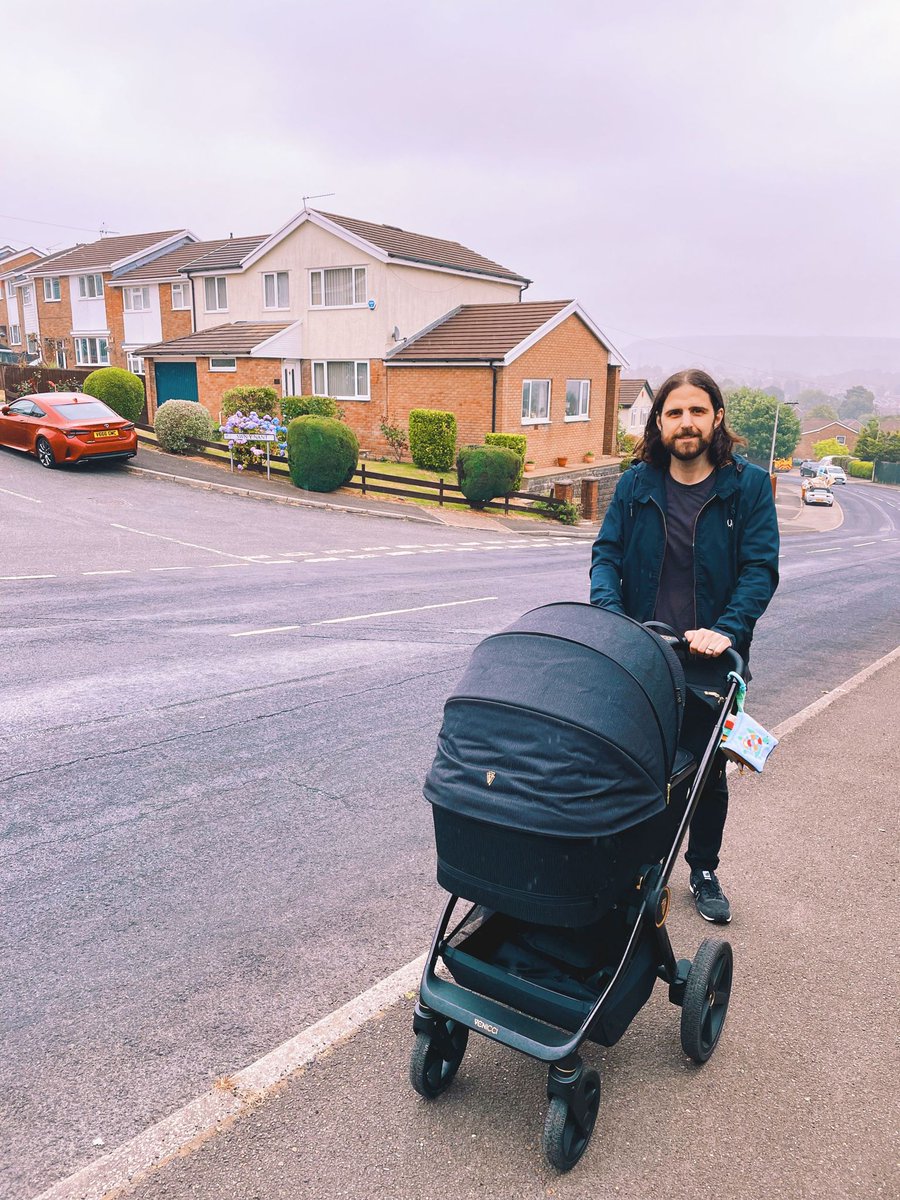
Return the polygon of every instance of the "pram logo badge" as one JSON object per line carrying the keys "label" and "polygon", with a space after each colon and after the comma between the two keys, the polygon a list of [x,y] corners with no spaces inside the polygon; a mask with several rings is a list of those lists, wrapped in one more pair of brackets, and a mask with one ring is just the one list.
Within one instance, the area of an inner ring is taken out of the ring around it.
{"label": "pram logo badge", "polygon": [[474,1023],[476,1027],[488,1033],[496,1035],[499,1031],[497,1027],[476,1017]]}
{"label": "pram logo badge", "polygon": [[486,771],[486,781],[488,786],[490,787],[494,781],[496,777],[496,773],[492,770]]}

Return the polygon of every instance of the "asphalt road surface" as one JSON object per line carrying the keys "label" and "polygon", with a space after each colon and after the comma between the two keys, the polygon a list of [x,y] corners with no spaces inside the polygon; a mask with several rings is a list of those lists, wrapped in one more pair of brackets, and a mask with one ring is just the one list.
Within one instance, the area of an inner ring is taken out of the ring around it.
{"label": "asphalt road surface", "polygon": [[[0,1011],[5,1025],[0,1094],[5,1151],[0,1196],[31,1196],[131,1136],[421,953],[430,938],[438,902],[428,810],[420,795],[444,703],[474,644],[531,607],[557,599],[586,599],[590,542],[454,529],[271,505],[148,480],[113,468],[52,472],[0,450],[2,775],[0,802]],[[752,712],[771,727],[900,643],[896,584],[900,545],[900,493],[852,483],[838,494],[846,519],[835,532],[784,536],[781,587],[754,640]]]}

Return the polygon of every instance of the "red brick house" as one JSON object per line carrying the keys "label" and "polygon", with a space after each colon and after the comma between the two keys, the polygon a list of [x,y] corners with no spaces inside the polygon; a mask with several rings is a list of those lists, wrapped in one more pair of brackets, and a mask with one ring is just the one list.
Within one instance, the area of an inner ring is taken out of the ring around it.
{"label": "red brick house", "polygon": [[412,408],[436,408],[456,413],[459,444],[481,443],[488,431],[526,434],[527,456],[538,467],[552,466],[563,455],[575,464],[590,450],[597,456],[614,453],[618,412],[619,371],[625,360],[576,300],[511,304],[470,304],[459,306],[384,356],[388,421],[405,424]]}
{"label": "red brick house", "polygon": [[836,420],[823,422],[821,419],[803,422],[801,438],[792,456],[797,459],[814,459],[813,446],[818,443],[833,438],[851,454],[855,448],[859,435],[860,427],[858,422]]}

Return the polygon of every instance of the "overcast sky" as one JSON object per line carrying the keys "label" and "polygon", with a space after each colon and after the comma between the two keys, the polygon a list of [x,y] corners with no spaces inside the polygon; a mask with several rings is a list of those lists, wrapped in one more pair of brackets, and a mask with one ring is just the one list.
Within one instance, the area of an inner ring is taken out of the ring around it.
{"label": "overcast sky", "polygon": [[92,240],[100,228],[127,233],[187,226],[202,238],[272,232],[301,208],[303,195],[334,192],[311,206],[456,240],[535,280],[525,299],[575,297],[621,346],[638,338],[735,333],[900,336],[900,152],[900,5],[894,0],[647,0],[464,0],[280,2],[276,0],[31,0],[3,10],[4,114],[0,126],[0,242],[49,248]]}

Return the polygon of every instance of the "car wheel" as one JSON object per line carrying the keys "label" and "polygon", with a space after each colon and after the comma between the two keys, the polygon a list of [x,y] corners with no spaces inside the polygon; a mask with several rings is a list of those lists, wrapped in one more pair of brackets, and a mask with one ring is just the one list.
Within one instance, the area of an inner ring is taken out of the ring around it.
{"label": "car wheel", "polygon": [[38,460],[41,465],[48,469],[52,469],[56,466],[56,462],[52,447],[48,440],[41,436],[37,441],[35,449]]}

